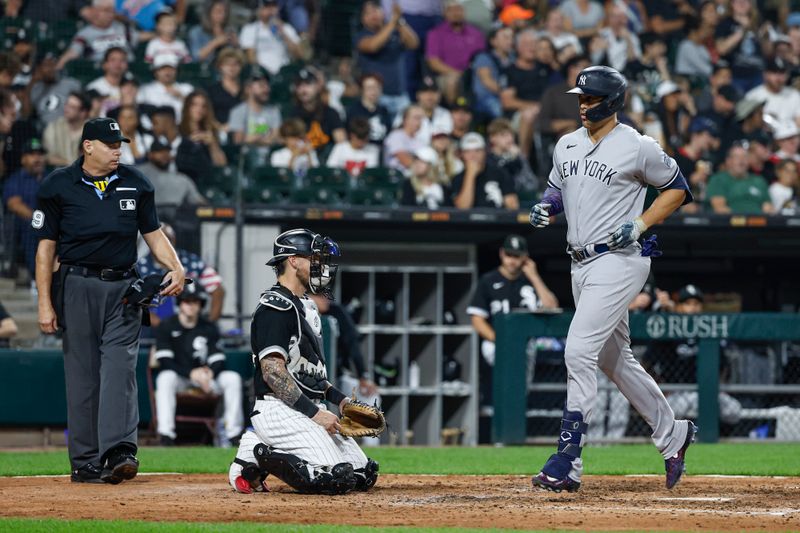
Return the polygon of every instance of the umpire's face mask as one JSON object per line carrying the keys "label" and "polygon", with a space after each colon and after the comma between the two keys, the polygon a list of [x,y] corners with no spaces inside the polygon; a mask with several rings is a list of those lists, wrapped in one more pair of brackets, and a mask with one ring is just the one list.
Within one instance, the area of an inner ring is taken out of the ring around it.
{"label": "umpire's face mask", "polygon": [[328,237],[316,236],[312,244],[312,254],[309,259],[310,260],[309,279],[309,289],[314,294],[321,294],[330,297],[333,284],[338,268],[338,263],[334,262],[337,258],[341,256],[339,245],[334,241]]}

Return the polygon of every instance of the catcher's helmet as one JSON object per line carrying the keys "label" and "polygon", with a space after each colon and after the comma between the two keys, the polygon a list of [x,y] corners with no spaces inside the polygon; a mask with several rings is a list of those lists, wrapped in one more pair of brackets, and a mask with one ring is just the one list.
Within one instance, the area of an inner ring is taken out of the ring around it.
{"label": "catcher's helmet", "polygon": [[586,111],[587,119],[594,122],[601,121],[619,111],[624,107],[627,84],[625,77],[616,70],[605,66],[592,66],[583,70],[578,74],[574,88],[566,92],[572,94],[583,94],[606,97],[600,104]]}
{"label": "catcher's helmet", "polygon": [[341,256],[339,245],[331,239],[306,229],[301,228],[286,231],[277,236],[273,245],[273,256],[266,264],[273,267],[290,256],[304,256],[310,259],[309,289],[314,294],[329,293],[339,265],[332,262],[332,258]]}
{"label": "catcher's helmet", "polygon": [[178,304],[187,300],[199,300],[201,304],[201,307],[205,305],[208,299],[208,295],[204,288],[196,281],[184,284],[184,289],[181,294],[176,297]]}

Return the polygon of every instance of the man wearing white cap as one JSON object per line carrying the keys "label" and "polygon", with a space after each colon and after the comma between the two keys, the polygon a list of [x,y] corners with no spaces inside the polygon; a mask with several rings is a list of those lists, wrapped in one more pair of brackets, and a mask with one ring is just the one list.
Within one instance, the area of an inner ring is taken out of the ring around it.
{"label": "man wearing white cap", "polygon": [[453,179],[453,202],[456,208],[462,209],[483,208],[491,208],[515,210],[519,208],[519,201],[515,190],[513,181],[505,170],[490,163],[487,166],[485,143],[484,139],[480,134],[472,132],[463,136],[460,143],[460,148],[464,165],[464,171],[456,175]]}
{"label": "man wearing white cap", "polygon": [[775,163],[786,159],[790,159],[800,164],[800,155],[797,153],[800,148],[800,129],[794,121],[780,123],[775,127],[773,136],[778,148],[771,160]]}
{"label": "man wearing white cap", "polygon": [[746,99],[766,102],[762,113],[769,115],[782,122],[794,122],[800,125],[800,91],[787,85],[790,65],[780,58],[773,58],[768,61],[764,73],[764,83],[747,92],[745,96]]}
{"label": "man wearing white cap", "polygon": [[176,121],[180,122],[184,98],[195,89],[191,84],[176,82],[179,59],[173,53],[164,53],[155,56],[151,67],[155,80],[141,87],[137,97],[137,103],[151,105],[155,107],[170,106],[175,110]]}

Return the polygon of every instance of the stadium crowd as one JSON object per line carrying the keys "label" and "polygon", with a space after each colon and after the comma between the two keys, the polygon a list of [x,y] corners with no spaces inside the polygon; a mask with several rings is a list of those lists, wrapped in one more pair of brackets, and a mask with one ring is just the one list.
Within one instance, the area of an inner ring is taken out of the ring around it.
{"label": "stadium crowd", "polygon": [[[230,202],[239,170],[243,170],[245,201],[404,205],[459,208],[524,209],[541,191],[551,166],[550,153],[557,137],[579,126],[576,99],[563,93],[587,64],[607,64],[623,72],[631,84],[622,121],[657,139],[689,178],[696,202],[683,208],[687,212],[793,214],[796,208],[800,136],[800,7],[776,0],[376,0],[334,3],[311,0],[206,1],[178,0],[71,0],[53,4],[39,0],[5,0],[0,25],[0,138],[4,213],[17,221],[17,234],[29,262],[34,244],[26,228],[35,207],[35,190],[49,167],[65,166],[77,158],[82,125],[89,116],[112,116],[132,143],[124,145],[123,163],[142,165],[156,186],[159,206]],[[327,27],[321,16],[350,8],[349,27]],[[341,58],[328,51],[331,40],[350,39],[352,53]]]}

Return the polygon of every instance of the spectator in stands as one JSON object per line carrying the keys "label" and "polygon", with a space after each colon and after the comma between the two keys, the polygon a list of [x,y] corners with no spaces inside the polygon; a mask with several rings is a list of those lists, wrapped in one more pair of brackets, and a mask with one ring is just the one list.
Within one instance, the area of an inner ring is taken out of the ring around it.
{"label": "spectator in stands", "polygon": [[196,181],[212,173],[214,167],[224,167],[227,163],[227,157],[220,144],[221,130],[219,125],[214,118],[210,101],[206,93],[200,89],[188,94],[184,103],[182,118],[179,125],[179,130],[183,140],[179,146],[175,161],[178,170],[186,174]]}
{"label": "spectator in stands", "polygon": [[662,37],[665,41],[669,42],[682,31],[687,20],[697,16],[690,0],[644,0],[652,31]]}
{"label": "spectator in stands", "polygon": [[228,131],[232,136],[233,142],[237,144],[248,144],[262,146],[269,146],[277,142],[279,129],[282,121],[280,110],[277,106],[269,105],[270,87],[267,73],[258,66],[254,66],[245,85],[246,100],[235,107],[231,110],[228,125]]}
{"label": "spectator in stands", "polygon": [[767,63],[764,73],[764,83],[752,89],[745,95],[746,99],[765,102],[763,112],[773,117],[780,122],[794,121],[800,125],[800,91],[792,87],[787,86],[788,76],[788,65],[781,59],[770,59]]}
{"label": "spectator in stands", "polygon": [[444,22],[434,28],[427,34],[425,54],[427,65],[434,74],[438,75],[440,86],[448,102],[453,102],[458,92],[462,74],[469,64],[475,54],[485,49],[486,42],[484,36],[478,28],[466,22],[464,7],[459,0],[444,0]]}
{"label": "spectator in stands", "polygon": [[107,49],[104,55],[102,64],[103,76],[95,79],[87,85],[87,90],[94,90],[101,94],[104,98],[103,109],[103,116],[109,110],[119,106],[121,96],[120,91],[121,83],[128,70],[128,54],[125,49],[117,47]]}
{"label": "spectator in stands", "polygon": [[736,116],[735,112],[736,106],[741,97],[739,91],[731,84],[720,86],[712,95],[711,100],[711,109],[703,114],[714,120],[722,138],[725,132],[735,128],[736,126]]}
{"label": "spectator in stands", "polygon": [[689,124],[696,111],[691,95],[682,87],[669,79],[660,83],[655,94],[659,101],[657,109],[658,117],[661,123],[663,139],[660,140],[660,144],[668,153],[672,153],[680,147],[685,134],[688,130]]}
{"label": "spectator in stands", "polygon": [[127,106],[135,108],[139,117],[139,128],[146,131],[152,130],[152,124],[149,115],[154,111],[155,107],[151,105],[138,103],[139,81],[133,76],[124,76],[120,86],[120,99],[119,106],[109,110],[107,114],[109,117],[118,120],[120,109]]}
{"label": "spectator in stands", "polygon": [[117,119],[123,136],[131,141],[128,143],[123,143],[120,148],[121,152],[120,163],[130,165],[140,164],[144,162],[153,142],[153,138],[150,134],[144,133],[140,130],[140,124],[139,113],[136,107],[131,105],[125,105],[118,108]]}
{"label": "spectator in stands", "polygon": [[283,123],[280,128],[280,134],[285,147],[271,153],[270,160],[271,166],[278,168],[288,168],[299,178],[304,177],[310,168],[315,168],[319,166],[319,159],[313,145],[307,138],[307,131],[305,123],[299,118],[290,118]]}
{"label": "spectator in stands", "polygon": [[735,214],[772,213],[772,205],[769,200],[767,184],[763,177],[750,174],[747,167],[747,151],[740,143],[736,143],[728,150],[725,162],[725,169],[711,176],[708,186],[707,194],[714,213],[723,214]]}
{"label": "spectator in stands", "polygon": [[326,162],[326,167],[345,169],[351,176],[356,177],[366,168],[377,168],[380,164],[380,151],[377,146],[369,142],[370,130],[370,123],[364,117],[355,117],[348,122],[348,141],[336,144],[330,154]]}
{"label": "spectator in stands", "polygon": [[[434,79],[429,76],[425,76],[422,80],[416,95],[416,103],[423,109],[425,116],[421,127],[417,135],[422,142],[426,145],[430,140],[431,134],[434,129],[452,134],[453,128],[452,116],[448,110],[439,105],[441,101],[441,93],[439,88]],[[400,122],[395,119],[395,126]]]}
{"label": "spectator in stands", "polygon": [[540,100],[546,88],[557,80],[551,78],[552,72],[550,66],[540,65],[537,59],[537,51],[538,41],[535,30],[530,28],[520,32],[517,36],[516,46],[517,56],[515,62],[506,69],[507,81],[501,93],[501,102],[506,115],[512,117],[512,122],[518,130],[521,149],[524,157],[528,157],[533,138],[533,127],[540,111]]}
{"label": "spectator in stands", "polygon": [[12,88],[14,79],[21,70],[21,64],[19,58],[14,53],[9,51],[10,52],[0,52],[0,87],[8,89]]}
{"label": "spectator in stands", "polygon": [[40,126],[43,127],[55,121],[63,115],[64,107],[70,93],[82,90],[82,85],[76,79],[63,75],[56,69],[57,60],[53,52],[46,52],[35,69],[31,80],[30,101],[38,117]]}
{"label": "spectator in stands", "polygon": [[548,38],[551,42],[556,50],[558,62],[563,64],[574,56],[583,53],[583,48],[578,37],[574,34],[566,30],[566,20],[561,9],[549,9],[546,17],[544,29],[540,36]]}
{"label": "spectator in stands", "polygon": [[38,240],[31,226],[32,217],[37,205],[36,196],[41,183],[45,176],[45,150],[40,140],[35,138],[28,141],[22,150],[22,167],[11,175],[5,183],[3,191],[3,203],[9,211],[15,215],[16,219],[14,240],[19,242],[24,255],[25,263],[31,276],[35,277],[35,259]]}
{"label": "spectator in stands", "polygon": [[412,104],[408,106],[402,116],[402,121],[400,127],[393,130],[385,139],[383,153],[385,166],[397,169],[406,174],[409,174],[414,152],[419,148],[428,144],[419,138],[418,134],[425,118],[425,112],[420,106]]}
{"label": "spectator in stands", "polygon": [[177,156],[178,148],[183,140],[178,129],[174,108],[170,106],[161,106],[154,109],[151,113],[152,129],[152,133],[155,139],[158,139],[170,146],[173,157]]}
{"label": "spectator in stands", "polygon": [[[530,20],[535,16],[534,10],[528,9],[517,3],[504,2],[504,6],[497,16],[497,20],[505,26],[510,28],[516,32],[530,24]],[[492,28],[486,29],[481,28],[486,34]]]}
{"label": "spectator in stands", "polygon": [[346,133],[339,114],[322,100],[319,80],[309,69],[303,68],[298,73],[295,79],[295,104],[289,116],[301,119],[307,127],[307,139],[315,150],[322,150],[336,143],[346,141]]}
{"label": "spectator in stands", "polygon": [[702,78],[708,78],[712,73],[713,68],[711,55],[706,45],[707,40],[712,34],[713,28],[703,24],[700,20],[692,19],[687,26],[688,35],[679,45],[676,55],[675,64],[675,72],[681,75]]}
{"label": "spectator in stands", "polygon": [[11,137],[11,133],[16,117],[16,97],[7,89],[0,87],[0,147],[3,157],[0,161],[0,176],[5,176],[10,171],[7,167],[5,154],[9,149],[9,144],[14,142]]}
{"label": "spectator in stands", "polygon": [[4,11],[7,18],[17,19],[19,17],[30,20],[44,23],[50,26],[58,21],[67,20],[72,20],[80,18],[87,18],[91,9],[86,0],[61,0],[57,2],[50,0],[5,1]]}
{"label": "spectator in stands", "polygon": [[246,52],[250,63],[260,65],[273,75],[278,73],[282,67],[303,56],[300,38],[294,28],[280,19],[277,0],[261,0],[257,12],[257,20],[244,26],[241,31],[239,38],[239,44]]}
{"label": "spectator in stands", "polygon": [[516,143],[515,134],[511,123],[506,118],[494,119],[488,126],[487,133],[490,148],[488,160],[494,165],[505,170],[512,180],[517,193],[531,199],[538,196],[540,185],[537,178],[532,170],[528,161],[522,157],[519,147]]}
{"label": "spectator in stands", "polygon": [[325,82],[325,92],[327,96],[327,102],[332,108],[338,112],[343,119],[346,117],[345,103],[351,102],[357,100],[360,94],[360,88],[359,83],[354,74],[354,62],[348,57],[341,57],[334,60],[328,71],[328,76]]}
{"label": "spectator in stands", "polygon": [[773,154],[771,149],[772,143],[772,137],[763,131],[759,130],[750,135],[746,140],[747,144],[748,160],[748,171],[753,174],[763,177],[769,184],[774,178],[774,165],[771,159]]}
{"label": "spectator in stands", "polygon": [[156,15],[156,26],[155,30],[156,36],[148,42],[145,52],[145,62],[152,63],[156,57],[167,54],[172,54],[177,60],[178,64],[189,62],[192,58],[188,48],[183,40],[177,37],[178,24],[176,16],[171,11],[165,11]]}
{"label": "spectator in stands", "polygon": [[735,105],[735,121],[724,132],[721,145],[722,150],[727,150],[732,144],[738,140],[746,139],[758,131],[765,131],[765,124],[763,120],[763,112],[764,102],[754,100],[742,99]]}
{"label": "spectator in stands", "polygon": [[167,12],[174,12],[177,22],[182,23],[185,18],[187,6],[190,3],[185,0],[138,0],[134,2],[126,1],[117,1],[117,15],[127,19],[132,22],[144,32],[152,32],[157,29],[158,16],[162,13]]}
{"label": "spectator in stands", "polygon": [[800,165],[800,154],[797,153],[800,148],[800,130],[795,122],[782,122],[778,124],[774,130],[774,139],[778,148],[772,157],[772,161],[775,163],[785,159],[791,159]]}
{"label": "spectator in stands", "polygon": [[176,81],[177,76],[178,58],[168,53],[155,56],[151,67],[155,80],[143,86],[138,93],[138,102],[154,106],[171,106],[175,111],[177,120],[180,121],[184,100],[194,89],[190,84]]}
{"label": "spectator in stands", "polygon": [[[409,94],[413,95],[417,89],[423,69],[424,46],[429,32],[442,21],[442,0],[381,0],[384,13],[391,13],[394,4],[399,5],[402,11],[405,20],[418,37],[421,44],[419,50],[406,50],[406,69]],[[403,113],[402,108],[397,114]]]}
{"label": "spectator in stands", "polygon": [[464,171],[455,176],[452,183],[453,201],[454,206],[459,209],[486,208],[505,209],[514,210],[519,209],[519,203],[513,180],[504,169],[496,166],[492,161],[488,161],[483,137],[479,134],[473,132],[464,136],[459,144],[464,164]]}
{"label": "spectator in stands", "polygon": [[160,370],[155,380],[155,396],[160,444],[167,446],[174,445],[176,436],[175,427],[176,394],[194,386],[208,393],[212,392],[223,396],[224,410],[224,438],[236,445],[243,431],[242,395],[242,380],[238,373],[225,369],[225,354],[221,345],[218,327],[211,321],[205,319],[201,313],[207,298],[204,291],[193,284],[177,297],[178,314],[165,320],[156,328],[156,349],[155,354]]}
{"label": "spectator in stands", "polygon": [[280,11],[285,14],[287,20],[297,32],[303,35],[313,31],[315,24],[311,24],[314,13],[309,13],[308,1],[304,0],[279,0]]}
{"label": "spectator in stands", "polygon": [[387,108],[380,103],[383,89],[383,78],[378,74],[365,74],[360,79],[360,98],[351,104],[346,111],[348,122],[356,118],[363,118],[367,120],[370,126],[369,141],[375,145],[382,146],[384,140],[392,126],[392,117]]}
{"label": "spectator in stands", "polygon": [[796,215],[798,207],[797,197],[798,175],[798,166],[796,161],[789,159],[784,159],[777,163],[775,169],[776,181],[770,185],[768,190],[773,209],[775,213],[786,215]]}
{"label": "spectator in stands", "polygon": [[716,124],[712,119],[700,116],[693,119],[689,128],[689,142],[677,149],[674,158],[684,176],[688,178],[689,183],[695,202],[682,207],[682,211],[688,213],[694,213],[700,210],[702,206],[706,201],[706,189],[709,178],[713,171],[712,154],[719,145],[719,132]]}
{"label": "spectator in stands", "polygon": [[474,99],[474,109],[479,114],[494,118],[502,116],[502,108],[500,100],[500,95],[502,88],[503,72],[511,63],[511,53],[513,49],[514,34],[512,29],[507,27],[499,27],[491,31],[488,36],[489,50],[478,53],[472,61],[472,72],[471,89]]}
{"label": "spectator in stands", "polygon": [[720,21],[716,31],[716,47],[719,53],[732,66],[733,83],[740,91],[746,92],[760,84],[762,80],[762,73],[765,64],[763,52],[758,33],[757,20],[757,13],[751,0],[731,0],[730,16]]}
{"label": "spectator in stands", "polygon": [[178,207],[186,205],[205,205],[209,203],[198,190],[196,185],[187,175],[171,169],[173,161],[169,145],[155,139],[151,145],[147,157],[147,161],[138,167],[151,182],[155,190],[155,204],[160,209],[166,207]]}
{"label": "spectator in stands", "polygon": [[[14,172],[21,166],[22,148],[33,138],[40,139],[41,135],[36,121],[31,118],[27,118],[20,114],[21,104],[17,95],[13,92],[4,90],[0,98],[0,122],[5,122],[9,124],[0,124],[0,138],[4,138],[2,145],[2,155],[5,171],[9,174]],[[0,176],[5,175],[0,171]]]}
{"label": "spectator in stands", "polygon": [[240,76],[245,62],[244,54],[236,48],[228,47],[219,51],[215,63],[220,79],[208,87],[208,94],[213,106],[215,117],[220,124],[228,125],[231,110],[241,103],[243,96],[243,86],[240,80]]}
{"label": "spectator in stands", "polygon": [[635,94],[642,98],[644,105],[649,109],[654,108],[657,101],[656,94],[658,86],[664,81],[671,79],[670,71],[667,56],[667,47],[663,39],[657,34],[650,32],[641,35],[640,40],[642,51],[641,57],[628,62],[624,73]]}
{"label": "spectator in stands", "polygon": [[564,81],[549,87],[542,96],[541,103],[541,110],[537,118],[538,122],[538,128],[541,132],[557,138],[580,127],[580,115],[573,96],[565,92],[574,87],[578,74],[590,65],[589,59],[585,56],[579,55],[571,58],[564,67]]}
{"label": "spectator in stands", "polygon": [[100,63],[108,49],[120,48],[130,53],[135,45],[137,37],[135,33],[130,31],[122,24],[114,20],[115,14],[115,0],[92,0],[90,23],[78,31],[68,48],[58,61],[57,67],[60,71],[70,60],[81,58],[87,58]]}
{"label": "spectator in stands", "polygon": [[609,9],[606,26],[599,31],[597,37],[593,38],[589,46],[589,51],[593,64],[606,64],[621,72],[625,70],[627,63],[638,59],[641,55],[641,48],[638,36],[630,31],[627,26],[628,18],[623,8],[613,3]]}
{"label": "spectator in stands", "polygon": [[572,31],[579,39],[587,39],[593,37],[599,29],[604,17],[604,13],[601,4],[593,0],[564,0],[559,8],[568,22],[565,25],[567,31]]}
{"label": "spectator in stands", "polygon": [[0,348],[8,348],[10,345],[9,339],[15,336],[18,332],[18,327],[14,320],[4,307],[0,302]]}
{"label": "spectator in stands", "polygon": [[380,102],[388,111],[392,118],[400,114],[409,103],[407,77],[405,61],[405,51],[419,48],[419,39],[414,31],[405,21],[398,3],[393,4],[390,18],[385,22],[384,12],[379,2],[374,0],[368,0],[363,4],[361,12],[361,22],[364,28],[354,36],[353,41],[358,54],[358,67],[363,75],[374,74],[380,76],[384,90]]}
{"label": "spectator in stands", "polygon": [[[176,233],[172,226],[166,223],[162,223],[161,229],[173,245],[181,263],[186,272],[186,277],[196,280],[210,297],[210,304],[207,308],[207,317],[209,321],[214,322],[220,320],[226,292],[220,274],[200,256],[183,248],[177,246]],[[174,297],[162,298],[160,305],[151,311],[151,327],[156,328],[162,320],[174,315],[176,306]],[[149,252],[137,261],[136,268],[139,275],[143,277],[152,274],[166,274],[164,267],[154,259],[153,254]]]}
{"label": "spectator in stands", "polygon": [[434,149],[427,146],[419,147],[414,153],[409,176],[403,183],[401,205],[409,206],[422,207],[429,209],[437,209],[452,205],[450,189],[442,179],[438,171],[438,157]]}
{"label": "spectator in stands", "polygon": [[78,158],[81,137],[83,126],[88,117],[88,113],[90,109],[90,103],[85,94],[78,92],[72,92],[67,97],[63,109],[63,116],[49,123],[44,131],[43,144],[47,154],[46,160],[47,164],[53,167],[59,167],[68,166]]}
{"label": "spectator in stands", "polygon": [[[706,86],[697,94],[696,92],[694,97],[697,109],[699,114],[706,115],[711,112],[713,105],[713,100],[722,86],[729,86],[734,94],[738,92],[731,84],[732,76],[732,72],[728,63],[724,60],[718,60],[713,66],[712,73]],[[734,104],[736,100],[732,100]]]}
{"label": "spectator in stands", "polygon": [[210,64],[216,59],[221,51],[229,47],[238,47],[238,39],[234,26],[230,24],[230,5],[228,0],[212,0],[207,3],[202,15],[200,24],[195,25],[188,31],[188,43],[191,54],[194,61]]}
{"label": "spectator in stands", "polygon": [[459,141],[466,134],[471,131],[472,121],[473,116],[471,102],[466,96],[458,96],[453,103],[450,110],[452,125],[452,130],[451,135],[455,141]]}
{"label": "spectator in stands", "polygon": [[440,130],[433,130],[430,146],[437,152],[437,170],[444,183],[449,184],[454,176],[463,171],[464,166],[462,161],[458,156],[456,145],[452,138],[447,132]]}

